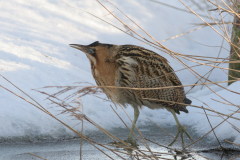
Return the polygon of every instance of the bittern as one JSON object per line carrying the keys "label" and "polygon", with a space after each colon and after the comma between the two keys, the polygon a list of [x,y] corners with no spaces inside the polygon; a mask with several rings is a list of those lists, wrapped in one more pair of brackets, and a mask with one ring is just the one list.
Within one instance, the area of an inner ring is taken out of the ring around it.
{"label": "bittern", "polygon": [[[124,45],[102,44],[97,41],[89,45],[70,44],[70,46],[79,50],[85,53],[90,62],[92,74],[98,86],[101,86],[102,90],[113,103],[117,104],[119,103],[125,107],[130,104],[134,109],[134,119],[130,133],[126,141],[134,145],[133,137],[133,133],[135,125],[139,116],[139,108],[145,106],[151,109],[166,109],[172,113],[177,124],[178,132],[174,140],[170,145],[174,143],[180,132],[183,146],[184,146],[183,132],[191,139],[190,135],[186,131],[184,127],[179,123],[176,113],[180,115],[180,111],[187,113],[189,112],[186,108],[187,104],[191,104],[191,100],[186,97],[184,89],[179,79],[165,58],[154,52],[145,48],[133,45]],[[173,86],[180,86],[178,87],[171,87]],[[108,87],[113,86],[115,87]]]}

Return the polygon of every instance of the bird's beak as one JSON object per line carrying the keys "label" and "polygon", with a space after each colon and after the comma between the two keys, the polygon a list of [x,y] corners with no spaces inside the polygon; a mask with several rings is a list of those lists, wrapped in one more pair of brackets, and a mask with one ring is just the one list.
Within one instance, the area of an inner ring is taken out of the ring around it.
{"label": "bird's beak", "polygon": [[75,44],[69,44],[70,46],[71,47],[82,51],[86,53],[88,51],[89,47],[83,45]]}
{"label": "bird's beak", "polygon": [[88,55],[94,56],[95,54],[95,49],[92,48],[88,46],[76,44],[70,44],[70,47],[72,47],[81,51]]}

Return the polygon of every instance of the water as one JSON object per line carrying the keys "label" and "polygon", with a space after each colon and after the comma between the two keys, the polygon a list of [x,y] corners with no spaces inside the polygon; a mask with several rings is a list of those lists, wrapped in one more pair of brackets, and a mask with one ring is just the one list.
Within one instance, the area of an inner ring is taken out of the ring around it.
{"label": "water", "polygon": [[[74,139],[53,141],[23,142],[13,143],[15,142],[6,142],[0,144],[0,159],[9,160],[26,160],[39,159],[33,155],[36,155],[46,159],[53,160],[64,160],[69,159],[74,160],[80,159],[80,141],[79,137]],[[191,146],[191,151],[185,155],[186,159],[221,159],[225,160],[240,155],[240,150],[235,146],[222,142],[222,146],[228,148],[228,154],[223,154],[223,152],[218,149],[219,147],[218,143],[214,141],[207,138],[202,139],[202,140]],[[177,154],[173,150],[169,150],[156,144],[155,143],[158,143],[162,145],[167,146],[172,140],[170,136],[157,127],[152,125],[150,125],[143,128],[139,127],[139,129],[145,138],[150,140],[156,142],[154,143],[149,142],[147,143],[156,156],[160,156],[165,158],[174,159],[174,155],[164,155],[167,154]],[[83,141],[82,150],[82,159],[90,159],[94,160],[101,159],[111,159],[103,153],[109,155],[112,159],[133,159],[131,156],[123,154],[118,154],[123,158],[121,158],[109,150],[97,145],[103,152],[100,151],[92,145],[85,141]],[[101,144],[107,144],[112,141],[110,138],[100,131],[95,131],[90,133],[86,133],[88,137]],[[109,131],[114,135],[123,140],[127,138],[129,131],[126,129],[116,128]],[[194,131],[189,128],[188,131],[194,140],[198,139],[197,135],[192,133]],[[177,132],[175,127],[170,128],[163,128],[172,133]],[[176,142],[173,147],[178,150],[181,150],[181,145]],[[121,148],[109,147],[118,151],[127,152]],[[147,150],[144,146],[138,142],[140,150]],[[190,144],[192,140],[185,138],[186,144]],[[177,159],[181,159],[182,154],[177,155]],[[150,154],[146,152],[148,155]]]}

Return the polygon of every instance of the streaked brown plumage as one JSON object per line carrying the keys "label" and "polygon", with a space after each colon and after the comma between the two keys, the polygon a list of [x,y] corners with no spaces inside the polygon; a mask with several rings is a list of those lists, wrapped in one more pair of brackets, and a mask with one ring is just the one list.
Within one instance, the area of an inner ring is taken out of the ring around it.
{"label": "streaked brown plumage", "polygon": [[[135,90],[120,88],[109,88],[104,86],[129,87],[132,88],[155,88],[173,86],[180,86],[182,85],[179,79],[165,58],[149,50],[142,47],[131,45],[122,45],[102,44],[97,41],[89,45],[82,45],[72,44],[71,47],[81,50],[85,53],[90,61],[93,76],[98,86],[103,86],[101,89],[111,99],[114,104],[119,103],[125,106],[129,104],[134,108],[135,112],[134,122],[136,122],[139,114],[138,108],[145,106],[151,109],[165,108],[174,114],[174,112],[180,114],[180,110],[187,113],[186,105],[176,104],[179,103],[191,104],[191,100],[187,99],[183,87],[182,87],[148,90]],[[167,101],[178,102],[176,103],[163,102]],[[131,132],[129,138],[132,140]],[[132,131],[134,128],[133,124]],[[187,134],[185,130],[183,131]]]}

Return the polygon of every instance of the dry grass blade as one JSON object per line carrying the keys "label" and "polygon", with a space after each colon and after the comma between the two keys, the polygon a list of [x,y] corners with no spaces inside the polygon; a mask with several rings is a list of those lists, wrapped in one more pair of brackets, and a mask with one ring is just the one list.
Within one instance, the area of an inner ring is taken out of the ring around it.
{"label": "dry grass blade", "polygon": [[221,144],[214,130],[210,121],[206,112],[203,107],[202,107],[205,114],[207,118],[209,124],[214,134],[214,135],[218,142],[222,150],[224,150],[224,149]]}
{"label": "dry grass blade", "polygon": [[[203,58],[216,59],[216,57],[203,56],[195,55],[184,55],[182,56],[189,57],[199,57]],[[226,60],[230,60],[227,58],[217,58],[219,59]],[[221,48],[219,47],[223,48],[220,46],[211,46],[214,47],[218,47]],[[178,54],[181,55],[183,54]],[[228,49],[227,51],[229,51]],[[222,63],[222,62],[221,61],[221,63]]]}
{"label": "dry grass blade", "polygon": [[240,147],[240,145],[227,140],[223,140],[226,142],[236,145]]}
{"label": "dry grass blade", "polygon": [[[146,140],[150,142],[158,145],[167,149],[172,150],[173,150],[173,148],[172,148],[168,146],[162,145],[149,139],[145,138]],[[174,150],[178,151],[176,152],[182,152],[180,150],[174,149]],[[167,134],[170,134],[167,132],[166,130]]]}
{"label": "dry grass blade", "polygon": [[[231,61],[220,61],[214,60],[216,61],[212,60],[205,59],[199,58],[197,58],[193,56],[185,56],[183,57],[188,57],[196,60],[203,61],[208,61],[210,63],[229,63],[227,64],[232,63],[240,63],[240,61],[239,60]],[[221,67],[217,67],[215,64],[211,66],[214,68],[219,68]],[[205,65],[209,65],[209,66],[211,65],[207,64],[200,63],[198,64]],[[226,68],[220,68],[223,69],[230,70],[232,69]],[[220,58],[214,57],[218,59]],[[190,58],[189,61],[191,61]],[[203,58],[205,58],[204,56]],[[236,69],[235,71],[237,71]]]}
{"label": "dry grass blade", "polygon": [[[212,46],[208,45],[198,42],[190,37],[191,36],[186,35],[190,40],[200,45],[208,47],[217,47],[224,48],[221,46]],[[198,56],[192,55],[190,56],[195,57],[200,57],[207,58],[204,56],[200,56],[196,55]],[[184,56],[191,57],[188,55],[182,55]],[[182,32],[179,28],[177,29]],[[226,48],[223,49],[228,50]],[[216,59],[216,57],[213,58]]]}
{"label": "dry grass blade", "polygon": [[[187,104],[175,102],[173,101],[169,101],[163,100],[153,99],[145,98],[145,99],[157,101],[166,102],[174,104],[178,104],[188,106],[196,107],[197,108],[201,108],[201,109],[203,108],[195,105],[193,105]],[[228,115],[223,113],[218,112],[212,109],[204,108],[206,110],[216,113],[221,115],[226,116],[229,118],[234,118],[232,119],[240,120],[240,118],[234,117],[232,115]],[[238,111],[234,112],[237,113],[237,112]]]}
{"label": "dry grass blade", "polygon": [[[88,14],[106,23],[121,31],[126,34],[142,42],[146,42],[143,40],[138,38],[127,32],[122,29],[121,29],[118,27],[109,22],[108,22],[105,20],[104,20],[101,18],[91,13],[79,8],[73,7],[63,1],[62,1],[64,4],[72,8],[79,10]],[[151,46],[157,49],[158,49],[156,46],[149,44]]]}
{"label": "dry grass blade", "polygon": [[[175,137],[165,130],[158,125],[150,119],[148,118],[146,118],[150,121],[162,130],[169,135],[174,139],[175,139]],[[182,144],[180,145],[183,145],[182,142],[177,139],[175,140],[178,141],[180,143]],[[185,147],[187,147],[186,145]]]}
{"label": "dry grass blade", "polygon": [[[238,49],[240,49],[239,46],[237,46],[231,43],[231,41],[225,37],[211,25],[203,19],[196,13],[190,8],[180,0],[179,1],[185,6],[199,18],[210,27],[217,33],[222,37],[230,44]],[[223,9],[220,7],[219,7],[219,8]]]}
{"label": "dry grass blade", "polygon": [[27,153],[35,157],[45,160],[48,160],[37,155],[31,153]]}
{"label": "dry grass blade", "polygon": [[[231,126],[232,124],[232,127],[240,133],[240,129],[238,128],[230,122],[227,120],[225,121],[228,122]],[[229,104],[216,100],[211,98],[213,100],[220,103],[227,105],[231,105],[231,106],[233,105]],[[198,99],[197,100],[201,102],[213,110],[213,108],[212,108],[204,102]],[[220,114],[216,112],[218,115],[218,117],[222,117],[220,118],[224,119],[221,114]],[[234,115],[236,113],[238,113],[239,108],[237,111],[234,111]],[[205,108],[202,107],[206,115],[207,115],[205,111]],[[236,106],[236,107],[240,108],[237,106]]]}
{"label": "dry grass blade", "polygon": [[[96,127],[100,130],[106,135],[114,141],[119,141],[124,144],[123,148],[127,150],[128,149],[135,150],[135,148],[134,148],[118,138],[113,135],[107,131],[105,130],[96,123],[87,117],[83,114],[79,113],[78,107],[74,107],[72,106],[68,103],[64,101],[59,99],[56,97],[49,95],[49,97],[54,98],[57,100],[59,100],[63,103],[59,103],[52,99],[48,98],[46,98],[52,102],[52,103],[57,105],[58,107],[62,107],[64,110],[59,114],[62,114],[67,113],[76,118],[79,120],[83,121],[83,119],[87,121]],[[97,144],[113,152],[119,156],[120,157],[124,159],[123,157],[116,153],[114,152],[119,152],[123,154],[128,154],[126,153],[111,149],[101,144],[94,142]],[[91,94],[96,94],[96,92],[91,92]],[[85,91],[84,89],[81,91]],[[43,94],[47,94],[47,95],[49,94],[45,93]],[[82,105],[81,103],[80,106]],[[81,132],[82,134],[82,131]]]}
{"label": "dry grass blade", "polygon": [[[171,88],[180,87],[178,86],[163,87],[153,88],[139,88],[123,87],[109,86],[105,86],[103,87],[110,88],[119,88],[123,89],[140,90],[151,90],[160,89]],[[172,102],[174,101],[168,101],[156,99],[148,99],[150,100],[166,102],[179,104],[183,105],[187,105],[183,103]],[[217,112],[213,110],[207,109],[209,108],[204,108],[204,109],[212,112],[217,113],[224,116],[230,116],[223,113]],[[95,88],[101,88],[101,86],[89,86],[85,88],[87,89],[91,88],[92,91],[94,87]],[[66,110],[66,103],[55,103],[58,104],[60,106],[64,107]],[[202,107],[194,105],[189,105],[188,106],[196,107],[197,108],[201,108],[202,110]],[[219,82],[214,82],[210,83],[204,83],[206,84],[210,84],[221,83]],[[52,96],[44,92],[40,92],[47,95],[50,97],[52,97]],[[240,120],[239,118],[235,117],[230,117],[234,119]],[[183,87],[190,86],[194,86],[192,85],[183,85]],[[90,91],[88,95],[90,95],[97,92],[91,92],[91,94],[90,93]],[[80,87],[81,88],[85,86],[75,86],[76,88]],[[236,106],[238,106],[231,103],[228,104]],[[240,94],[237,92],[231,91],[237,94]],[[85,91],[85,89],[81,89],[81,91]],[[68,87],[66,86],[61,86],[61,88],[64,87]],[[72,106],[68,104],[69,107],[73,107]],[[228,81],[222,81],[224,82],[220,82],[223,83]],[[203,85],[201,84],[195,84],[198,85]],[[50,87],[54,87],[56,86],[52,86]],[[129,119],[131,119],[130,116]],[[127,114],[126,111],[125,113]]]}
{"label": "dry grass blade", "polygon": [[[201,29],[205,27],[205,26],[201,27],[200,27],[187,32],[174,36],[170,38],[159,41],[157,42],[161,42],[159,43],[163,42],[177,38],[187,34]],[[149,44],[150,46],[150,43],[140,43],[143,44]],[[156,43],[155,42],[155,44],[156,44]],[[187,56],[187,55],[186,54],[186,56]]]}
{"label": "dry grass blade", "polygon": [[[161,89],[174,88],[184,87],[193,86],[204,85],[213,84],[224,83],[229,82],[229,81],[220,81],[216,82],[213,82],[198,84],[185,85],[173,86],[162,87],[150,88],[140,88],[124,87],[109,86],[105,86],[103,87],[110,88],[115,88],[124,89],[139,90],[157,90]],[[89,86],[87,87],[98,88],[102,88],[102,86]],[[231,81],[230,82],[234,82],[239,80],[230,80]],[[240,94],[240,93],[232,91],[235,93]],[[81,87],[85,87],[83,86],[78,86]]]}
{"label": "dry grass blade", "polygon": [[[224,22],[224,19],[222,15],[221,8],[220,10],[218,0],[216,0],[217,5],[219,10],[219,12],[221,16],[222,23],[224,28],[224,35],[225,33],[224,37],[226,35],[229,41],[231,41],[231,39],[228,34],[228,32],[226,26]],[[225,5],[227,5],[226,3]]]}
{"label": "dry grass blade", "polygon": [[[240,133],[240,129],[231,123],[232,122],[227,121],[234,129]],[[213,99],[211,100],[213,100],[220,103],[227,105],[231,105],[232,106],[231,104],[227,104],[223,102]],[[219,117],[222,117],[220,118],[224,119],[220,114]],[[240,107],[236,106],[237,107],[240,109]],[[208,107],[212,109],[210,106]],[[238,113],[237,111],[236,113]]]}
{"label": "dry grass blade", "polygon": [[[172,137],[174,137],[172,138],[181,143],[182,146],[183,144],[183,143],[177,139],[176,140],[174,136],[173,136],[161,127],[154,122],[148,118],[147,119],[149,120],[159,128]],[[204,158],[207,158],[208,160],[208,158],[202,155],[201,155],[193,150],[193,149],[189,147],[191,145],[186,146],[184,143],[184,146],[196,154]]]}
{"label": "dry grass blade", "polygon": [[[220,49],[216,60],[219,59],[220,53],[221,53],[224,41],[224,38],[222,41],[221,48]],[[215,68],[214,66],[210,71],[206,79],[210,79],[209,78],[212,72]],[[214,64],[215,67],[217,64]],[[206,80],[203,82],[206,83]],[[203,86],[200,88],[203,89]]]}
{"label": "dry grass blade", "polygon": [[22,99],[27,102],[36,107],[40,110],[48,114],[50,113],[46,110],[44,109],[43,109],[35,104],[26,99],[22,97],[10,90],[6,88],[1,85],[0,86],[1,87],[9,92]]}
{"label": "dry grass blade", "polygon": [[[80,143],[80,160],[82,160],[82,150],[83,146],[81,145],[83,145],[82,141],[83,143],[83,138],[81,136]],[[83,134],[83,128],[84,130],[83,125],[83,120],[82,123],[81,134]]]}
{"label": "dry grass blade", "polygon": [[[129,149],[134,150],[135,150],[137,149],[133,147],[127,143],[118,138],[107,131],[100,126],[96,123],[88,118],[85,119],[99,129],[110,138],[115,142],[117,141],[115,140],[119,141],[125,145],[120,146],[123,148],[127,150]],[[103,145],[98,143],[99,145],[111,151],[116,154],[120,157],[124,159],[124,158],[119,155],[116,153],[114,152],[118,152],[129,155],[129,153],[127,153],[117,150],[112,149],[107,147]],[[132,155],[131,153],[130,155]]]}
{"label": "dry grass blade", "polygon": [[[200,80],[200,79],[204,79],[209,81],[209,80],[204,78],[206,75],[210,73],[213,68],[214,70],[214,67],[210,70],[196,82],[195,85],[194,84],[191,88],[186,94],[191,91]],[[222,88],[227,90],[230,91],[228,88],[222,87],[221,85],[215,84]],[[219,63],[217,64],[215,65],[217,66],[221,64]],[[224,58],[223,61],[227,59],[228,58]],[[224,70],[223,69],[223,71],[224,71]]]}
{"label": "dry grass blade", "polygon": [[[182,9],[168,4],[158,1],[154,0],[148,0],[162,5],[163,5],[171,8],[185,12],[192,14],[193,14],[193,13],[187,10]],[[205,15],[201,15],[202,17],[209,18],[209,17]]]}
{"label": "dry grass blade", "polygon": [[223,117],[224,120],[213,128],[203,136],[196,141],[190,144],[189,146],[190,146],[197,142],[203,138],[207,135],[213,130],[219,126],[224,122],[227,121],[228,118],[232,117],[233,114],[237,113],[240,109],[238,109],[238,110],[231,114],[225,119]]}
{"label": "dry grass blade", "polygon": [[[185,56],[177,55],[180,57],[185,59],[189,61],[193,61],[192,62],[207,66],[208,66],[221,69],[235,71],[236,72],[240,72],[239,70],[237,70],[229,68],[225,68],[213,65],[208,64],[206,63],[202,63],[198,61],[192,60],[188,58],[185,57]],[[230,63],[232,62],[227,62],[215,61],[207,60],[196,58],[190,57],[193,59],[200,60],[209,61],[215,63]],[[239,61],[233,61],[233,63],[239,63]]]}
{"label": "dry grass blade", "polygon": [[235,126],[232,127],[236,130],[236,131],[240,133],[240,129]]}
{"label": "dry grass blade", "polygon": [[225,102],[223,102],[212,98],[210,99],[219,103],[220,103],[231,106],[233,105]]}
{"label": "dry grass blade", "polygon": [[31,99],[39,106],[44,110],[46,109],[39,104],[39,103],[26,93],[18,87],[15,85],[10,81],[6,78],[0,74],[1,77],[3,78],[12,85],[23,93],[28,97]]}
{"label": "dry grass blade", "polygon": [[220,6],[219,6],[211,1],[210,0],[206,0],[215,6],[220,8],[220,9],[224,11],[232,14],[236,14],[236,12],[228,10]]}
{"label": "dry grass blade", "polygon": [[[153,88],[139,88],[125,87],[109,86],[105,86],[103,87],[110,88],[127,89],[136,90],[156,90],[160,89],[175,88],[183,87],[194,86],[202,85],[215,84],[230,82],[234,82],[239,80],[238,79],[236,80],[225,81],[211,82],[199,84],[184,85],[176,86],[159,87]],[[92,91],[92,88],[102,88],[102,86],[75,86],[71,89],[81,88],[83,88],[77,91],[80,93],[82,92],[80,91],[87,91],[89,89]],[[89,94],[85,94],[85,93],[79,96],[82,97],[85,95],[89,95],[97,93],[101,93],[102,92],[89,92]],[[45,94],[51,97],[55,97],[52,95],[45,93],[47,92],[42,92],[37,90],[35,90],[43,94]],[[66,87],[70,87],[68,86],[48,86],[51,87],[59,87],[63,88]],[[234,91],[228,90],[230,91],[237,94],[240,94],[240,93]],[[65,92],[61,92],[62,95],[64,93],[71,90],[63,91]],[[75,96],[77,96],[76,94]]]}
{"label": "dry grass blade", "polygon": [[240,155],[239,155],[237,156],[236,156],[232,158],[228,159],[229,160],[233,160],[239,157],[240,157]]}
{"label": "dry grass blade", "polygon": [[[65,123],[60,120],[55,116],[53,115],[49,112],[43,107],[43,108],[38,106],[35,104],[34,104],[26,99],[18,95],[12,91],[6,88],[1,85],[0,86],[1,87],[11,93],[20,98],[29,103],[40,110],[44,112],[62,124],[78,135],[84,139],[86,141],[97,149],[111,159],[114,159],[111,157],[103,151],[98,147],[94,144],[98,144],[96,142],[90,139],[77,131]],[[24,93],[24,94],[26,93],[21,90],[22,89],[16,88],[18,89]],[[108,148],[104,146],[103,146],[101,147]]]}
{"label": "dry grass blade", "polygon": [[[233,7],[228,6],[223,0],[221,0],[228,9],[232,11],[231,12],[239,18],[240,18],[240,14],[236,13],[232,8]],[[237,6],[234,7],[239,8]],[[217,5],[219,6],[218,3]],[[234,4],[234,3],[233,2],[233,4]],[[218,6],[218,8],[219,8],[219,7]]]}
{"label": "dry grass blade", "polygon": [[[190,24],[195,25],[200,26],[198,25],[208,26],[206,23],[192,23]],[[223,23],[215,22],[213,23],[208,23],[211,25],[219,25]],[[232,25],[236,23],[230,22],[223,22],[225,23],[224,24],[228,24],[231,25]],[[240,24],[235,24],[237,25],[240,25]]]}
{"label": "dry grass blade", "polygon": [[[123,107],[120,105],[123,110],[124,110],[126,115],[128,116],[132,123],[133,124],[134,124],[134,128],[135,127],[142,138],[144,139],[144,138],[141,133],[138,129],[136,125],[135,125],[132,120]],[[150,148],[147,143],[143,143],[141,139],[133,132],[133,134],[146,148],[152,153]],[[116,110],[111,106],[112,109],[119,118],[129,130],[130,132],[131,130],[126,124],[123,120],[119,115],[120,114],[117,114]],[[154,156],[153,153],[152,155]]]}
{"label": "dry grass blade", "polygon": [[[105,6],[98,0],[97,0],[99,4],[103,6],[109,13],[126,27],[131,31],[144,40],[149,43],[153,45],[157,45],[155,44],[149,40],[145,38],[141,35],[139,34],[134,30],[127,25],[121,20],[116,16]],[[118,8],[116,6],[109,2],[111,4],[115,7],[126,17],[131,21],[138,27],[148,36],[152,39],[154,39],[155,43],[156,41],[159,46],[160,47],[169,51],[170,50],[156,40],[141,27],[130,18],[123,12]]]}

